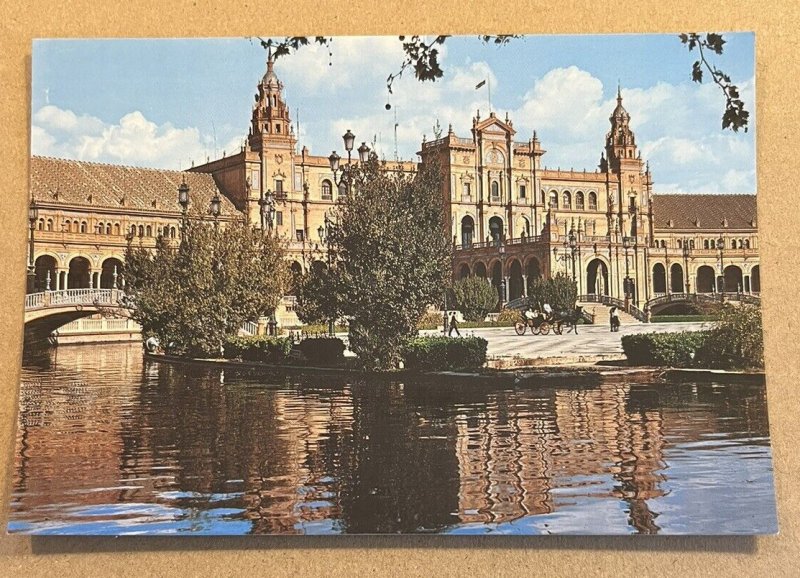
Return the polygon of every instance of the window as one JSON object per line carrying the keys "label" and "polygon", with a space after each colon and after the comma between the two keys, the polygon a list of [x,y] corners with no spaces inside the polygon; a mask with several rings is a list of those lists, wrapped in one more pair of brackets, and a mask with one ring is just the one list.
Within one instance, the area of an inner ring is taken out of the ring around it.
{"label": "window", "polygon": [[147,225],[146,228],[146,236],[151,237],[152,235],[152,227],[151,225]]}
{"label": "window", "polygon": [[138,229],[138,233],[139,237],[143,237],[144,235],[144,227],[143,225],[139,225]]}
{"label": "window", "polygon": [[736,249],[736,241],[735,239],[731,239],[731,247],[732,249]]}
{"label": "window", "polygon": [[175,239],[176,235],[176,228],[173,226],[172,225],[169,229],[169,235],[171,239]]}
{"label": "window", "polygon": [[555,191],[551,191],[549,197],[549,207],[553,209],[557,209],[558,207],[558,193]]}
{"label": "window", "polygon": [[465,182],[462,186],[462,198],[465,200],[469,201],[471,198],[471,183],[467,182]]}
{"label": "window", "polygon": [[37,227],[38,230],[40,231],[44,230],[44,219],[39,219]]}
{"label": "window", "polygon": [[499,185],[497,181],[492,181],[491,186],[491,198],[494,199],[499,199]]}
{"label": "window", "polygon": [[282,194],[283,192],[283,180],[281,179],[275,179],[275,193],[278,194]]}
{"label": "window", "polygon": [[304,231],[301,229],[296,229],[296,239],[299,243],[304,241]]}
{"label": "window", "polygon": [[576,193],[575,201],[576,207],[574,207],[578,210],[584,210],[584,194],[580,191]]}
{"label": "window", "polygon": [[597,197],[596,193],[592,192],[590,192],[588,198],[589,210],[597,210]]}
{"label": "window", "polygon": [[120,236],[120,227],[119,223],[115,223],[114,226],[114,235]]}
{"label": "window", "polygon": [[260,191],[261,189],[260,174],[260,170],[253,170],[251,173],[251,189],[256,191]]}
{"label": "window", "polygon": [[283,215],[282,211],[276,211],[276,226],[282,226],[283,224]]}
{"label": "window", "polygon": [[519,198],[521,199],[525,199],[527,191],[526,190],[526,185],[522,183],[519,187]]}
{"label": "window", "polygon": [[47,219],[46,226],[46,230],[48,231],[52,231],[53,229],[53,223],[52,219]]}
{"label": "window", "polygon": [[703,244],[703,248],[707,250],[711,247],[709,245],[709,241],[708,239],[704,239]]}
{"label": "window", "polygon": [[109,223],[107,223],[105,227],[105,234],[107,235],[111,235],[112,229],[112,225]]}
{"label": "window", "polygon": [[84,221],[80,223],[80,232],[82,233],[86,233],[87,231],[87,223]]}
{"label": "window", "polygon": [[276,124],[275,129],[276,127],[276,133],[279,134],[281,133],[281,126],[280,124]]}
{"label": "window", "polygon": [[690,249],[695,249],[695,242],[694,240],[690,240],[689,243]]}
{"label": "window", "polygon": [[567,209],[571,209],[571,195],[568,191],[564,191],[563,194],[563,208]]}
{"label": "window", "polygon": [[324,200],[332,200],[332,183],[328,180],[323,180],[321,188],[321,198]]}
{"label": "window", "polygon": [[677,242],[677,248],[682,249],[682,246],[683,244],[681,239],[678,239]]}
{"label": "window", "polygon": [[750,249],[750,241],[749,239],[745,239],[744,242],[744,248],[746,249]]}

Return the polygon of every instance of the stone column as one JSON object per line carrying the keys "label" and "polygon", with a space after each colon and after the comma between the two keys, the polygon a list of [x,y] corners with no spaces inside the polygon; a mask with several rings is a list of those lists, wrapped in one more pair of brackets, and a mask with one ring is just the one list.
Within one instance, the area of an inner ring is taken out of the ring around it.
{"label": "stone column", "polygon": [[522,285],[522,296],[527,298],[528,296],[528,291],[527,282],[528,276],[524,274],[522,277],[523,284]]}

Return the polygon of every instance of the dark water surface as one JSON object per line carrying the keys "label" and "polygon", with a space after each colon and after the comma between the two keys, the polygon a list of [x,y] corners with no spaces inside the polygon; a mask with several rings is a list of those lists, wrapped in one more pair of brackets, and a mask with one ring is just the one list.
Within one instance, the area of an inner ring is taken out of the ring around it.
{"label": "dark water surface", "polygon": [[70,346],[24,362],[10,520],[10,532],[74,534],[177,533],[181,534],[480,533],[648,533],[763,533],[777,530],[764,386],[733,384],[647,384],[618,382],[589,387],[506,388],[428,383],[364,383],[340,376],[271,376],[243,371],[164,365],[143,361],[139,345]]}

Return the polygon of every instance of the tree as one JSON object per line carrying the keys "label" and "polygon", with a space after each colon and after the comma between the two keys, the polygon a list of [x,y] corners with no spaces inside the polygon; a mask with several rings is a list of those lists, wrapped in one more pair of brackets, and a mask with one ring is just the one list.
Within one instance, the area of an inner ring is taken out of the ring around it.
{"label": "tree", "polygon": [[228,224],[218,230],[209,223],[193,218],[188,220],[182,242],[177,248],[162,237],[157,240],[155,252],[141,247],[127,249],[124,267],[126,301],[130,307],[130,317],[141,324],[144,334],[156,336],[169,352],[193,356],[217,355],[225,338],[236,334],[243,323],[271,313],[277,305],[288,283],[289,275],[281,242],[240,222]]}
{"label": "tree", "polygon": [[541,310],[545,303],[550,304],[554,311],[570,311],[574,310],[577,299],[577,283],[562,273],[558,273],[555,277],[551,279],[537,278],[531,283],[529,291],[529,303],[531,307]]}
{"label": "tree", "polygon": [[487,314],[495,308],[498,302],[499,298],[497,289],[484,278],[471,276],[454,282],[452,290],[454,294],[457,307],[461,312],[465,320],[475,322],[484,320]]}
{"label": "tree", "polygon": [[439,167],[430,164],[411,174],[379,162],[374,153],[364,166],[352,168],[347,174],[352,184],[346,198],[341,201],[334,212],[330,243],[335,256],[327,283],[313,281],[313,276],[323,274],[312,272],[304,287],[308,290],[302,296],[310,311],[334,310],[349,319],[349,346],[365,369],[380,370],[396,367],[406,339],[417,334],[417,322],[429,304],[438,302],[449,274],[450,248],[446,229]]}
{"label": "tree", "polygon": [[[722,119],[722,128],[737,131],[741,128],[747,130],[749,114],[740,98],[738,87],[731,82],[731,78],[707,59],[706,49],[722,56],[726,42],[721,34],[713,33],[702,34],[696,33],[684,33],[679,36],[680,40],[691,51],[697,47],[701,59],[693,64],[692,77],[695,82],[703,82],[703,67],[711,74],[714,81],[720,88],[726,99],[726,107]],[[386,82],[387,90],[391,95],[394,81],[402,77],[406,70],[412,69],[416,78],[421,82],[429,81],[434,82],[443,77],[444,73],[439,60],[440,48],[450,36],[438,35],[429,40],[421,36],[415,35],[410,37],[399,36],[405,56],[398,70],[388,75]],[[280,39],[258,39],[263,48],[270,50],[275,58],[288,55],[312,43],[327,47],[329,60],[332,56],[333,37],[318,36],[314,37],[297,36]],[[485,44],[493,44],[502,46],[522,35],[482,35],[478,38]],[[392,107],[387,103],[387,109]]]}
{"label": "tree", "polygon": [[309,324],[318,324],[343,317],[343,313],[339,297],[340,291],[333,285],[338,282],[338,277],[327,268],[313,269],[301,277],[297,283],[295,311],[300,321]]}

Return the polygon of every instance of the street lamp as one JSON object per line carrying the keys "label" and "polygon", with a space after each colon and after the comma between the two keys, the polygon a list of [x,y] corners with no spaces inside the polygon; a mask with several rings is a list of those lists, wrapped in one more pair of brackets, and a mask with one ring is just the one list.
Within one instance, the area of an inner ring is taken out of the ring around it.
{"label": "street lamp", "polygon": [[628,254],[630,247],[631,237],[623,236],[623,246],[625,254],[625,271],[624,286],[625,308],[626,312],[628,309],[631,296],[631,280],[629,274],[629,261]]}
{"label": "street lamp", "polygon": [[572,264],[572,275],[573,283],[576,279],[576,264],[575,260],[577,249],[577,240],[574,229],[570,228],[568,239],[568,244],[570,249]]}
{"label": "street lamp", "polygon": [[29,232],[30,236],[29,247],[29,259],[27,275],[27,292],[32,294],[35,290],[35,271],[34,248],[35,243],[34,234],[36,222],[38,221],[39,209],[34,199],[32,198],[29,204],[29,210],[28,214],[29,220]]}
{"label": "street lamp", "polygon": [[685,283],[687,297],[689,295],[690,291],[688,262],[690,254],[690,249],[688,241],[685,237],[682,244],[682,249],[684,261],[684,265]]}
{"label": "street lamp", "polygon": [[719,251],[720,265],[720,280],[719,284],[720,290],[720,301],[724,303],[725,285],[724,252],[724,240],[722,236],[717,239],[716,246]]}
{"label": "street lamp", "polygon": [[[343,167],[340,166],[341,157],[334,150],[328,158],[330,168],[333,173],[335,185],[339,188],[343,182],[346,184],[348,194],[352,184],[353,175],[352,154],[355,139],[355,135],[348,129],[346,133],[342,136],[347,155],[347,164]],[[370,149],[364,141],[357,149],[360,162],[365,164],[369,159]],[[342,173],[340,178],[337,174],[341,167]]]}
{"label": "street lamp", "polygon": [[[330,273],[333,263],[331,246],[332,244],[332,236],[333,224],[327,213],[324,216],[323,225],[320,225],[317,230],[319,236],[320,242],[325,245],[326,249],[328,270]],[[333,318],[329,318],[328,323],[328,333],[331,337],[335,335],[335,321]]]}
{"label": "street lamp", "polygon": [[221,200],[218,191],[216,191],[214,196],[210,199],[210,212],[213,218],[215,231],[218,229],[218,218],[221,212]]}
{"label": "street lamp", "polygon": [[501,262],[501,277],[499,289],[500,289],[500,302],[501,310],[506,300],[506,294],[505,265],[506,251],[502,238],[499,234],[496,241]]}
{"label": "street lamp", "polygon": [[187,222],[187,214],[188,206],[190,202],[189,195],[190,190],[188,185],[185,180],[185,176],[184,176],[181,183],[178,188],[178,201],[182,210],[181,233],[181,237],[183,238]]}

